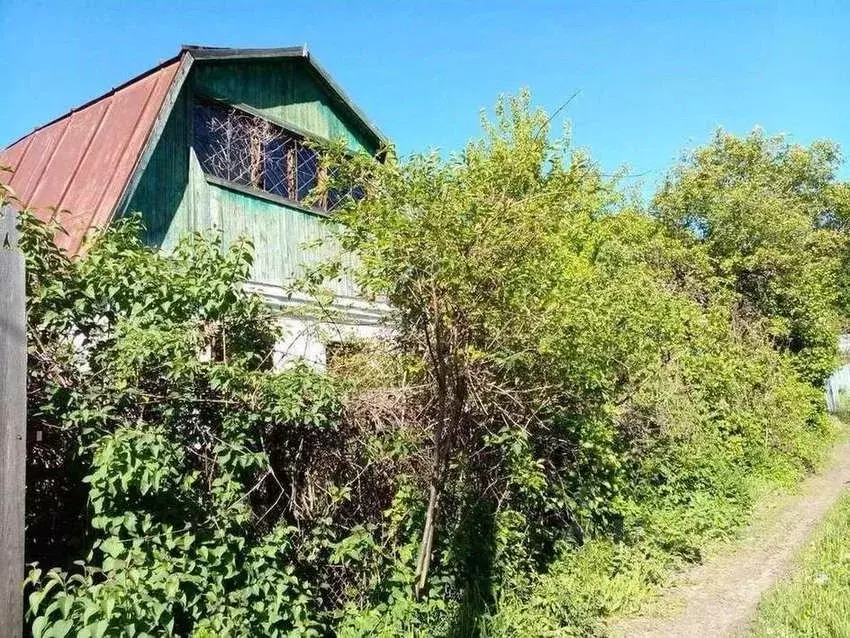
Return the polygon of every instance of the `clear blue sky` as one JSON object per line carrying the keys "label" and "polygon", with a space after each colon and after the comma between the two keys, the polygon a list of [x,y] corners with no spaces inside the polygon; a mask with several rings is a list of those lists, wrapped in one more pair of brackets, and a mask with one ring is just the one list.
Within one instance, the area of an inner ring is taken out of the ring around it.
{"label": "clear blue sky", "polygon": [[828,136],[850,151],[850,2],[499,2],[338,2],[164,1],[0,0],[0,42],[4,43],[3,98],[0,108],[0,144],[5,145],[25,132],[175,54],[181,43],[244,47],[291,46],[305,43],[380,128],[406,152],[434,147],[453,152],[478,131],[479,109],[491,106],[499,94],[530,87],[536,103],[552,110],[580,89],[565,115],[573,122],[574,139],[610,170],[625,164],[651,186],[684,148],[705,142],[717,125],[742,134],[758,124],[770,132],[786,132],[802,143]]}

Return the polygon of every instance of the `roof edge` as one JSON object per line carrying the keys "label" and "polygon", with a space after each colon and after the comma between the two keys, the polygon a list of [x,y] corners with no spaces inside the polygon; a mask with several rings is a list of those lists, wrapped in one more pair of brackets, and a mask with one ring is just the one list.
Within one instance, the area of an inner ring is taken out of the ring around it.
{"label": "roof edge", "polygon": [[389,140],[381,131],[356,104],[345,91],[313,56],[307,51],[305,46],[304,54],[304,58],[315,72],[323,84],[329,89],[330,93],[338,99],[365,128],[367,132],[374,136],[379,146],[385,146],[389,144]]}
{"label": "roof edge", "polygon": [[142,79],[161,70],[163,68],[179,61],[184,54],[182,49],[178,54],[137,75],[114,87],[102,94],[68,110],[62,114],[43,124],[39,125],[3,147],[2,150],[10,148],[19,142],[40,130],[48,127],[96,103],[101,100],[111,96],[117,92]]}

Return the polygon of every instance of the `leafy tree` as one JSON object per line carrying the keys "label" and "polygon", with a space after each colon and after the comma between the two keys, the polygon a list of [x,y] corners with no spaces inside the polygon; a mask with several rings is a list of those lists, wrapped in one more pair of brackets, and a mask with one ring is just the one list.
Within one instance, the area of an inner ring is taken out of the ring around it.
{"label": "leafy tree", "polygon": [[[779,235],[806,231],[799,242],[775,246],[775,260],[786,274],[767,293],[750,298],[745,266],[750,242],[763,243],[756,226],[727,226],[733,237],[725,258],[700,243],[719,235],[698,229],[689,217],[676,226],[673,181],[656,199],[657,216],[647,215],[566,138],[551,140],[547,114],[531,108],[527,94],[498,102],[495,121],[484,120],[484,137],[445,162],[435,154],[399,159],[390,152],[384,164],[331,156],[329,189],[361,184],[367,196],[340,210],[339,244],[358,259],[350,269],[364,290],[390,303],[397,351],[409,360],[407,392],[401,389],[410,428],[423,428],[428,449],[420,487],[427,501],[416,565],[417,593],[422,596],[435,561],[439,580],[450,574],[461,591],[461,614],[492,614],[501,595],[591,537],[653,537],[665,553],[697,559],[705,531],[733,525],[733,508],[726,524],[704,522],[725,498],[747,507],[747,486],[729,477],[744,470],[806,466],[828,429],[818,411],[819,393],[798,378],[783,352],[800,353],[794,361],[815,381],[830,364],[827,342],[833,347],[834,233],[816,228],[817,206]],[[707,197],[705,217],[725,219],[725,202],[776,183],[748,175],[721,187],[719,205]],[[788,306],[777,302],[780,281],[786,294],[820,314],[811,319],[794,310],[794,325],[779,333],[789,320]],[[802,170],[808,190],[822,188],[817,167]],[[771,350],[783,334],[808,341]],[[819,261],[814,266],[803,264],[816,248]],[[729,283],[731,272],[741,275],[740,283]],[[747,302],[759,311],[741,312]],[[772,199],[786,197],[781,187]]]}
{"label": "leafy tree", "polygon": [[737,294],[739,314],[747,320],[765,320],[766,329],[776,346],[795,354],[800,372],[815,384],[820,383],[835,368],[835,338],[840,271],[840,248],[845,239],[831,227],[836,217],[836,172],[840,158],[836,144],[816,141],[808,148],[793,144],[780,137],[769,137],[757,130],[742,139],[719,130],[711,143],[688,154],[680,165],[674,168],[652,203],[655,214],[683,241],[698,245],[707,255],[711,274]]}

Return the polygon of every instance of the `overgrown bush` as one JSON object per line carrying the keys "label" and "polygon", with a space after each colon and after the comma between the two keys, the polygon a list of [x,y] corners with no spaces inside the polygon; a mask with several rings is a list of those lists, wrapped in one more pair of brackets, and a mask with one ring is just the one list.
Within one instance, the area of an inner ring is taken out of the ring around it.
{"label": "overgrown bush", "polygon": [[277,324],[262,300],[242,292],[250,264],[250,245],[241,242],[223,251],[220,241],[188,236],[168,257],[141,246],[137,220],[121,221],[100,237],[80,260],[68,260],[52,244],[52,229],[24,215],[24,249],[27,255],[30,335],[30,432],[40,438],[31,442],[28,511],[28,559],[70,571],[35,569],[31,575],[30,615],[36,636],[49,627],[55,636],[72,627],[82,635],[241,635],[248,625],[266,633],[320,633],[326,625],[327,599],[344,596],[345,591],[322,591],[336,583],[322,583],[347,561],[336,541],[353,542],[345,525],[331,526],[330,511],[347,493],[327,491],[333,480],[346,479],[338,391],[328,378],[300,365],[275,373],[270,369]]}
{"label": "overgrown bush", "polygon": [[416,391],[405,394],[419,409],[406,411],[425,432],[429,453],[418,483],[429,513],[421,533],[417,592],[426,592],[428,578],[452,582],[459,602],[454,631],[518,635],[535,626],[541,632],[588,631],[598,617],[633,604],[638,597],[620,587],[645,590],[676,560],[698,560],[707,541],[733,533],[744,521],[758,481],[786,483],[813,466],[830,435],[820,384],[835,362],[838,262],[846,240],[832,223],[837,153],[828,143],[804,148],[756,133],[742,140],[723,134],[675,168],[648,210],[626,197],[614,178],[606,178],[583,151],[571,150],[569,138],[550,139],[548,114],[532,109],[526,95],[498,103],[495,121],[484,121],[485,136],[445,162],[434,154],[400,160],[391,154],[385,163],[336,161],[328,187],[342,189],[352,183],[364,185],[367,196],[340,211],[340,244],[359,259],[351,272],[364,289],[391,302],[398,352],[415,361],[404,378]]}
{"label": "overgrown bush", "polygon": [[523,96],[499,102],[494,121],[484,121],[484,137],[447,161],[434,154],[400,159],[389,149],[382,164],[329,147],[324,155],[333,166],[320,188],[347,192],[355,183],[367,196],[346,201],[333,224],[348,259],[322,265],[308,278],[314,285],[348,267],[366,295],[390,302],[392,337],[380,344],[353,345],[323,373],[298,364],[271,369],[272,346],[279,336],[273,311],[242,289],[250,267],[250,243],[223,246],[217,237],[189,236],[168,256],[141,245],[138,220],[123,219],[101,234],[78,260],[68,260],[51,242],[56,229],[23,215],[30,302],[30,432],[43,434],[31,443],[28,558],[39,563],[29,577],[29,620],[36,635],[195,635],[590,635],[605,615],[634,609],[676,564],[698,560],[709,542],[732,535],[743,523],[760,486],[791,483],[816,464],[831,434],[818,384],[833,363],[846,243],[832,146],[798,147],[757,134],[741,139],[723,134],[675,168],[647,210],[565,138],[552,139],[549,118]]}
{"label": "overgrown bush", "polygon": [[744,139],[719,131],[710,144],[691,153],[672,171],[653,202],[653,209],[673,234],[704,252],[710,272],[736,293],[736,312],[750,323],[762,320],[764,332],[779,349],[791,352],[802,375],[815,384],[821,384],[837,365],[835,341],[839,281],[845,278],[840,261],[842,236],[835,231],[837,220],[844,218],[846,204],[839,199],[835,175],[840,160],[836,144],[816,141],[809,149],[787,143],[782,137],[769,138],[757,129]]}

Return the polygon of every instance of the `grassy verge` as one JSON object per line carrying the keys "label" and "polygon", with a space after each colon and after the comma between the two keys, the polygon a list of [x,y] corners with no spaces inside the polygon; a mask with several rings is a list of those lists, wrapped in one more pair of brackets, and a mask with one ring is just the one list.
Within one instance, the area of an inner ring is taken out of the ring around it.
{"label": "grassy verge", "polygon": [[[577,548],[566,548],[545,573],[529,577],[528,582],[517,580],[512,588],[503,592],[498,604],[499,614],[484,621],[482,636],[512,635],[582,637],[608,635],[618,621],[636,615],[646,615],[661,618],[677,613],[676,602],[665,598],[664,593],[684,568],[719,554],[735,551],[745,538],[761,534],[761,529],[792,496],[806,474],[803,470],[779,464],[747,476],[738,476],[734,488],[726,492],[691,491],[685,503],[671,503],[662,499],[652,505],[637,505],[634,514],[640,521],[632,525],[644,531],[641,537],[619,542],[607,537],[594,538]],[[833,420],[834,429],[811,441],[810,453],[818,466],[828,458],[828,452],[844,434],[844,428]]]}
{"label": "grassy verge", "polygon": [[787,580],[781,583],[765,597],[759,608],[759,612],[752,628],[752,635],[756,637],[817,637],[850,636],[850,493],[844,495],[820,526],[811,543],[803,552],[798,563],[798,571]]}

